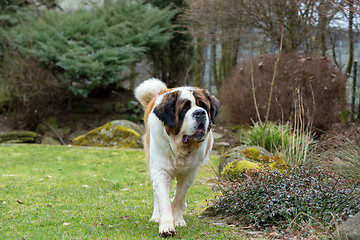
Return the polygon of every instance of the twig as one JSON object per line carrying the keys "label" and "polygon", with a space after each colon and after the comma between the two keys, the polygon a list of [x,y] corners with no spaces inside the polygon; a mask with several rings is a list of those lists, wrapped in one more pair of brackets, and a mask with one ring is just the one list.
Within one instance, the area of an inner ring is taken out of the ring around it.
{"label": "twig", "polygon": [[53,133],[54,131],[54,133],[57,137],[61,143],[62,145],[66,145],[66,144],[62,138],[58,133],[51,125],[44,121],[43,122]]}
{"label": "twig", "polygon": [[[266,126],[269,116],[271,102],[272,100],[272,96],[275,83],[277,68],[278,64],[280,60],[280,56],[282,51],[283,41],[284,34],[285,16],[285,12],[283,16],[283,21],[281,35],[279,50],[275,64],[274,68],[274,72],[273,75],[270,89],[270,93],[268,101],[267,111],[265,119],[265,126]],[[286,4],[285,2],[284,8],[286,8]],[[284,13],[286,10],[287,9],[284,9]]]}

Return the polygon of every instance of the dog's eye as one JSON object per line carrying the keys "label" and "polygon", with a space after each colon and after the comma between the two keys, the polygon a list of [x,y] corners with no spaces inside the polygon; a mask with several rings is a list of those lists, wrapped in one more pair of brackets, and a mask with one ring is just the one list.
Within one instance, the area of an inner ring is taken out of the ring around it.
{"label": "dog's eye", "polygon": [[207,111],[208,111],[208,107],[207,104],[202,101],[199,101],[197,105]]}
{"label": "dog's eye", "polygon": [[190,106],[186,105],[185,105],[182,110],[183,111],[188,111],[190,108]]}
{"label": "dog's eye", "polygon": [[182,112],[187,112],[191,107],[191,103],[189,102],[187,102],[182,109]]}

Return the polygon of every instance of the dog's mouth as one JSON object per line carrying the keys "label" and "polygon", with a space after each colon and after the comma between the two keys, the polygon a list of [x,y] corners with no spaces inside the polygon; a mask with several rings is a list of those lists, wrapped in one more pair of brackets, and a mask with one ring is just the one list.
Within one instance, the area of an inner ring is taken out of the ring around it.
{"label": "dog's mouth", "polygon": [[198,141],[200,142],[204,141],[205,132],[205,128],[204,123],[200,123],[196,130],[194,134],[190,135],[183,135],[182,142],[185,144],[191,141],[192,140]]}

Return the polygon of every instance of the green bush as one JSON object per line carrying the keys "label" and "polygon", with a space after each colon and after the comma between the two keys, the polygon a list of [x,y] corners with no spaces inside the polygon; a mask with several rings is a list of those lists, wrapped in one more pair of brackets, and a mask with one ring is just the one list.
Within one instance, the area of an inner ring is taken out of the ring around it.
{"label": "green bush", "polygon": [[118,0],[110,2],[103,8],[95,6],[90,10],[81,9],[70,12],[43,11],[43,16],[36,20],[17,25],[12,31],[11,35],[15,44],[22,52],[35,58],[58,75],[69,87],[75,93],[86,97],[94,88],[108,85],[121,80],[121,72],[129,65],[142,60],[150,49],[156,46],[166,45],[172,37],[171,28],[172,30],[171,19],[176,12],[167,9],[161,10],[150,5],[135,1]]}
{"label": "green bush", "polygon": [[293,221],[298,224],[291,224],[291,228],[304,224],[309,224],[313,226],[319,221],[322,224],[333,227],[333,214],[337,216],[337,221],[342,221],[355,214],[360,211],[360,186],[337,176],[333,173],[316,168],[301,167],[290,169],[285,175],[275,171],[264,171],[253,176],[249,176],[237,182],[230,184],[225,183],[221,187],[222,194],[218,198],[214,205],[206,210],[205,215],[225,217],[237,221],[246,226],[253,225],[261,227],[268,227],[273,226],[283,229],[287,228]]}
{"label": "green bush", "polygon": [[265,127],[258,122],[253,124],[250,129],[242,133],[241,141],[248,146],[261,146],[273,153],[281,153],[283,158],[290,166],[295,167],[312,162],[315,158],[315,141],[312,136],[312,133],[303,129],[293,130],[290,124],[288,123],[284,125],[276,124],[272,122],[268,122]]}
{"label": "green bush", "polygon": [[35,6],[38,7],[48,4],[55,4],[55,0],[46,0],[41,2],[33,0],[25,1],[27,0],[7,0],[5,1],[0,1],[0,25],[2,29],[10,28],[24,21],[27,21],[31,19],[35,16]]}
{"label": "green bush", "polygon": [[278,125],[272,122],[268,122],[265,128],[258,122],[253,124],[248,131],[244,132],[241,140],[248,146],[261,146],[272,153],[280,151],[284,146],[288,145],[291,133],[291,126],[288,124],[282,125]]}

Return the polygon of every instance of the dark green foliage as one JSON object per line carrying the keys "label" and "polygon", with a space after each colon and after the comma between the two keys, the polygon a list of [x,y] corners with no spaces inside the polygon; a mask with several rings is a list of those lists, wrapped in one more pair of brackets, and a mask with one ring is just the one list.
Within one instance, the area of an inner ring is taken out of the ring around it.
{"label": "dark green foliage", "polygon": [[91,10],[78,10],[71,12],[60,13],[54,11],[44,12],[44,16],[35,21],[29,22],[16,27],[13,31],[14,41],[23,52],[38,59],[42,64],[57,74],[67,84],[74,93],[86,96],[96,87],[106,86],[117,81],[121,80],[121,71],[128,65],[143,59],[146,53],[155,46],[166,45],[172,37],[171,31],[172,27],[170,20],[176,12],[166,9],[160,10],[148,4],[144,4],[133,1],[118,0],[108,2],[104,8],[94,6]]}
{"label": "dark green foliage", "polygon": [[332,214],[337,215],[336,219],[340,221],[344,220],[360,211],[360,187],[333,174],[317,168],[309,168],[301,167],[299,168],[292,168],[287,174],[283,174],[273,171],[265,171],[255,174],[235,183],[222,186],[222,193],[215,205],[207,209],[206,214],[220,216],[229,217],[235,220],[240,220],[241,223],[247,226],[252,225],[264,227],[275,226],[284,229],[288,227],[291,221],[298,223],[291,226],[300,226],[297,224],[308,224],[313,225],[318,221],[327,226],[333,219]]}
{"label": "dark green foliage", "polygon": [[137,101],[132,100],[128,100],[126,103],[126,108],[127,110],[130,114],[129,119],[134,122],[137,122],[142,121],[143,117],[143,113],[142,108],[139,102]]}
{"label": "dark green foliage", "polygon": [[186,1],[182,0],[150,0],[149,2],[153,5],[162,9],[170,7],[172,9],[176,9],[177,13],[171,20],[175,27],[174,30],[174,36],[166,46],[156,46],[154,51],[150,51],[148,55],[153,65],[154,76],[157,77],[163,81],[170,87],[181,85],[189,84],[190,76],[194,58],[194,49],[191,44],[193,39],[191,35],[187,33],[188,29],[188,22],[185,21],[182,16],[183,11],[188,8]]}
{"label": "dark green foliage", "polygon": [[9,28],[14,26],[21,22],[25,19],[30,17],[32,11],[28,11],[32,9],[27,8],[30,7],[34,4],[33,3],[32,1],[20,0],[6,0],[4,1],[0,1],[0,27],[3,28]]}

